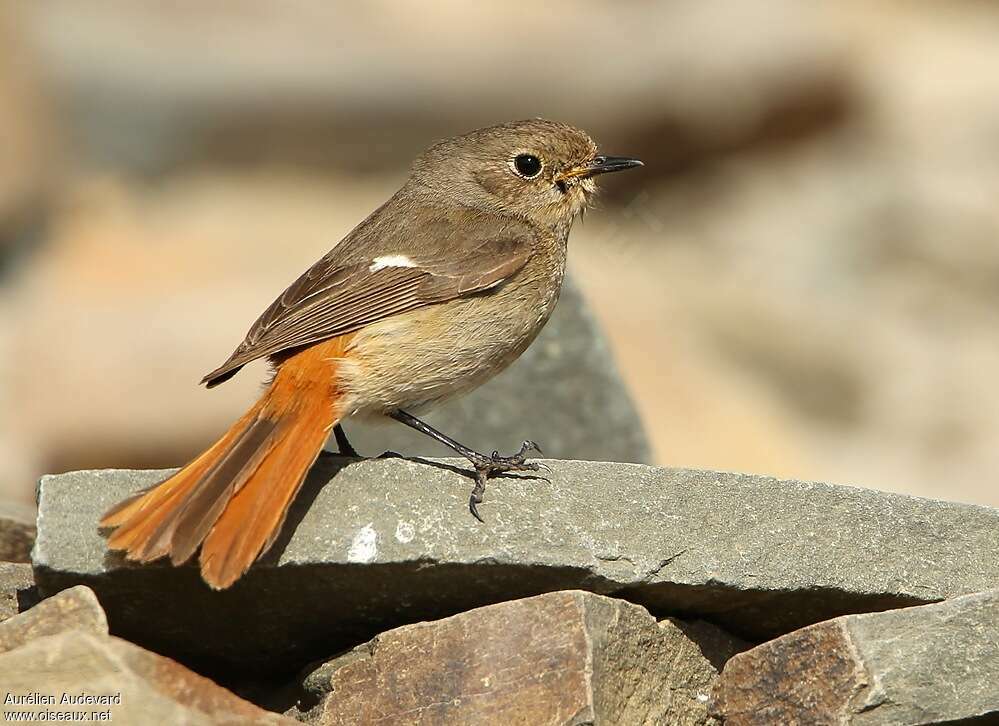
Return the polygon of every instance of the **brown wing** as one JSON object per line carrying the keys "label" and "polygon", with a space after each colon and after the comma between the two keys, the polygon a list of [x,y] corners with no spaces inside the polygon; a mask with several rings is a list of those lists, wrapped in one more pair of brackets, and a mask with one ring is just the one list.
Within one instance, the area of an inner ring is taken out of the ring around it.
{"label": "brown wing", "polygon": [[[456,220],[445,220],[434,243],[421,242],[418,251],[406,252],[413,244],[365,244],[365,240],[348,238],[294,282],[256,321],[243,341],[224,364],[204,377],[202,382],[212,387],[227,380],[244,365],[253,360],[348,333],[390,316],[489,289],[511,276],[525,264],[533,249],[534,235],[520,227],[500,226],[496,238],[476,238],[475,233],[464,232],[458,240],[455,231]],[[375,263],[380,259],[390,262],[405,262],[409,267]],[[443,224],[439,219],[422,236]],[[471,229],[482,229],[490,226],[472,225]],[[363,226],[356,232],[365,233]]]}

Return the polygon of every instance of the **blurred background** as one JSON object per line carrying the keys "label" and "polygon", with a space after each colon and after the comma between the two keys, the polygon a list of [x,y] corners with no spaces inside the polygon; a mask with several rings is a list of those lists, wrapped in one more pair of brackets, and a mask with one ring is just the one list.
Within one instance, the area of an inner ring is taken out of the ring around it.
{"label": "blurred background", "polygon": [[195,385],[200,376],[226,358],[263,306],[402,183],[411,158],[434,139],[505,120],[542,115],[589,130],[607,152],[642,157],[646,169],[607,180],[600,206],[573,230],[569,264],[606,332],[647,427],[656,463],[801,477],[999,506],[999,4],[954,0],[938,3],[843,0],[837,3],[765,2],[464,2],[335,4],[323,0],[5,1],[0,9],[0,493],[30,501],[38,474],[86,467],[179,465],[224,429],[255,395],[265,370],[255,366],[211,394]]}

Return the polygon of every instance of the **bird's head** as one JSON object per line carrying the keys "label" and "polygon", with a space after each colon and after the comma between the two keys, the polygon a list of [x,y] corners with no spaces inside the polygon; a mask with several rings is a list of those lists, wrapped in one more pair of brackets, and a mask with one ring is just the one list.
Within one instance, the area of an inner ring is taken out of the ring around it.
{"label": "bird's head", "polygon": [[584,209],[596,190],[595,175],[643,166],[637,159],[601,155],[587,133],[568,125],[541,119],[533,119],[493,126],[439,142],[427,150],[414,162],[412,178],[414,182],[463,205],[518,216],[546,226],[568,223]]}

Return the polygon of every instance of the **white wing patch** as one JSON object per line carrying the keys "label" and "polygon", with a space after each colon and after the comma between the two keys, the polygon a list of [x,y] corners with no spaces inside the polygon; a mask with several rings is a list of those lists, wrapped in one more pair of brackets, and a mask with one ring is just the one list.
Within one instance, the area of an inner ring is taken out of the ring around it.
{"label": "white wing patch", "polygon": [[393,267],[412,268],[417,266],[411,259],[404,255],[388,255],[375,258],[369,268],[369,272],[374,272],[384,268]]}

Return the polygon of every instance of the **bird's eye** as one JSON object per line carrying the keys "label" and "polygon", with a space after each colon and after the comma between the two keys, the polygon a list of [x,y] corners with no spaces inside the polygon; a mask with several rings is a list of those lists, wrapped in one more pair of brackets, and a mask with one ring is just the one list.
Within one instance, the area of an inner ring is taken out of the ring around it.
{"label": "bird's eye", "polygon": [[531,154],[520,154],[515,157],[513,161],[514,168],[517,174],[525,178],[531,178],[535,177],[541,172],[542,166],[542,162],[538,157]]}

